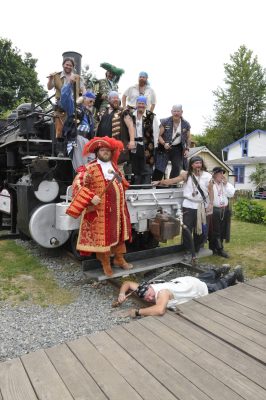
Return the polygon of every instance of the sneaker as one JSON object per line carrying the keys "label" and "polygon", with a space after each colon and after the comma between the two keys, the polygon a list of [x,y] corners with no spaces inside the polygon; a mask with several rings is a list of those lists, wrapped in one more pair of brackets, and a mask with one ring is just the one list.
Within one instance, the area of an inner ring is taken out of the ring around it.
{"label": "sneaker", "polygon": [[191,261],[191,254],[188,252],[186,252],[181,260],[181,262],[188,263],[192,262]]}
{"label": "sneaker", "polygon": [[239,266],[234,269],[235,277],[238,282],[242,282],[243,283],[245,279],[244,280],[244,276],[243,272],[242,267]]}

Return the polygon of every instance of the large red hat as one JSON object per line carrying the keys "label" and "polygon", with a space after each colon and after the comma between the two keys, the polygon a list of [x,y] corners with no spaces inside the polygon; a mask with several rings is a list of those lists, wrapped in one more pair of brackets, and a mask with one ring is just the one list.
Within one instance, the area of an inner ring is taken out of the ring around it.
{"label": "large red hat", "polygon": [[104,147],[109,149],[113,152],[112,157],[112,162],[117,163],[120,153],[123,151],[124,147],[122,141],[111,138],[106,136],[104,137],[95,137],[92,139],[84,146],[83,151],[83,156],[85,156],[91,153],[95,152],[99,149]]}

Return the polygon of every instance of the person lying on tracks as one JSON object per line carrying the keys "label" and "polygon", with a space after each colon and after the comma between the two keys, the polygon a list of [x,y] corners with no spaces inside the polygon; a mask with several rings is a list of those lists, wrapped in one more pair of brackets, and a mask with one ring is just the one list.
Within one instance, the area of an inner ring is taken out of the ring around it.
{"label": "person lying on tracks", "polygon": [[173,279],[169,282],[159,281],[159,283],[145,282],[138,284],[137,282],[129,281],[125,281],[121,286],[118,298],[118,303],[120,304],[124,302],[128,296],[127,297],[127,292],[131,291],[148,302],[154,303],[155,304],[147,308],[133,309],[129,310],[129,316],[133,318],[145,316],[163,316],[167,309],[176,310],[178,305],[184,303],[192,299],[198,298],[236,284],[238,282],[244,282],[244,276],[241,268],[237,267],[233,272],[229,272],[230,267],[222,267],[216,270],[211,269],[198,275],[198,277],[186,276]]}

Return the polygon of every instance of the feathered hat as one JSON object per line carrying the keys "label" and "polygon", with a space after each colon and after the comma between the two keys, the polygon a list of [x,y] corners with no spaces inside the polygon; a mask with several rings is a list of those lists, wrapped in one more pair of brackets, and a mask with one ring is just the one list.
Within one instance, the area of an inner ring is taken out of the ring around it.
{"label": "feathered hat", "polygon": [[115,77],[114,81],[117,83],[119,80],[121,76],[125,71],[123,69],[115,67],[115,66],[109,63],[104,62],[99,65],[106,70],[111,72],[113,73]]}
{"label": "feathered hat", "polygon": [[112,138],[106,136],[104,137],[95,137],[88,142],[84,147],[83,150],[83,156],[85,156],[91,153],[97,152],[99,149],[104,147],[110,149],[112,152],[112,162],[116,164],[117,164],[118,159],[121,152],[123,151],[124,147],[122,141]]}

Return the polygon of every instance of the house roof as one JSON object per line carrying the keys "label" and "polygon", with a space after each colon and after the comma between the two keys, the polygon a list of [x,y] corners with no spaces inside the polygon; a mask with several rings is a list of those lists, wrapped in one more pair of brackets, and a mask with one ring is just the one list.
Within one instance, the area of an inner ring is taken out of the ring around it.
{"label": "house roof", "polygon": [[237,165],[247,165],[262,164],[266,164],[266,156],[262,156],[264,157],[244,157],[237,159],[226,161],[226,164],[230,166]]}
{"label": "house roof", "polygon": [[221,160],[205,146],[200,146],[198,147],[194,147],[189,149],[189,153],[188,158],[189,159],[194,156],[197,155],[198,155],[203,152],[209,153],[213,158],[229,172],[231,172],[231,168],[225,163]]}
{"label": "house roof", "polygon": [[222,151],[227,150],[232,146],[236,144],[236,143],[240,143],[243,139],[246,139],[253,135],[258,133],[262,134],[266,134],[266,131],[260,130],[258,129],[246,135],[234,142],[228,145],[222,149]]}

